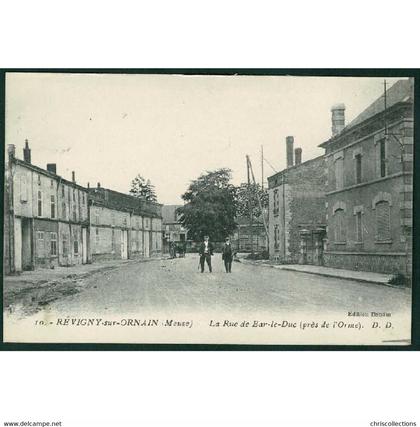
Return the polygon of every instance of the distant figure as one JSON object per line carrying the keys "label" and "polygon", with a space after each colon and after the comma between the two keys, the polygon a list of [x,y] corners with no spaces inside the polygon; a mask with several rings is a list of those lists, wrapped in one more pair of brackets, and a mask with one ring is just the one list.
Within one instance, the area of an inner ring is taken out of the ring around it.
{"label": "distant figure", "polygon": [[199,251],[200,259],[201,273],[204,273],[204,264],[206,260],[208,266],[210,274],[212,271],[211,260],[211,256],[213,256],[213,245],[209,240],[209,236],[205,236],[203,241],[200,246]]}
{"label": "distant figure", "polygon": [[228,236],[225,240],[225,244],[223,245],[222,254],[222,259],[224,262],[226,273],[231,273],[232,262],[233,258],[233,251],[232,246],[229,239]]}
{"label": "distant figure", "polygon": [[176,258],[176,246],[175,242],[170,242],[170,257],[172,258]]}

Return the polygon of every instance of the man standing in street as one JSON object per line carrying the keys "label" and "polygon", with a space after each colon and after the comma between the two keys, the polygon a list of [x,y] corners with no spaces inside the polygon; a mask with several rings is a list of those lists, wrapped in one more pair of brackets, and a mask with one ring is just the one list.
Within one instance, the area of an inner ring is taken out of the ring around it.
{"label": "man standing in street", "polygon": [[230,239],[228,237],[225,239],[225,243],[222,250],[222,259],[224,262],[226,273],[231,273],[231,269],[233,257],[233,252],[232,247],[230,243]]}
{"label": "man standing in street", "polygon": [[208,266],[210,274],[212,271],[211,260],[211,256],[213,256],[213,246],[211,242],[209,242],[209,236],[205,236],[203,241],[200,246],[199,251],[200,259],[201,273],[205,272],[204,271],[204,264],[206,260]]}

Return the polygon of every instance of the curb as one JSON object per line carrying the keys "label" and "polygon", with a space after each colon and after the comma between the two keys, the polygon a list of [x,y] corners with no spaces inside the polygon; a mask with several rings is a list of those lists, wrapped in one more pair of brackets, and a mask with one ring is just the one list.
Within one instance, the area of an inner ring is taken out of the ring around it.
{"label": "curb", "polygon": [[316,275],[324,277],[336,278],[350,281],[354,281],[390,287],[396,289],[408,289],[404,286],[396,286],[385,282],[369,279],[340,276],[332,273],[324,272],[305,271],[292,268],[285,266],[276,265],[270,264],[260,264],[251,262],[248,260],[244,262],[251,265],[272,268],[282,270],[291,271],[300,273]]}

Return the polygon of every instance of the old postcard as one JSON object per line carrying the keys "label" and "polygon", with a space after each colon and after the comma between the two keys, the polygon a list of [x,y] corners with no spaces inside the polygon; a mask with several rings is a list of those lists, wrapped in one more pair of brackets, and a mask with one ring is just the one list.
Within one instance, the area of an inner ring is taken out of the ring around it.
{"label": "old postcard", "polygon": [[410,345],[411,339],[414,77],[312,77],[277,75],[213,75],[26,72],[6,73],[6,127],[4,207],[3,320],[5,342],[38,343],[310,344],[323,345]]}

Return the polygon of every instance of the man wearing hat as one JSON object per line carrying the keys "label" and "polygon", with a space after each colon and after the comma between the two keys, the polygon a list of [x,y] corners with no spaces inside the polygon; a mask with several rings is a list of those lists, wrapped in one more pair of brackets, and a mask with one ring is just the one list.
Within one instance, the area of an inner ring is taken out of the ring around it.
{"label": "man wearing hat", "polygon": [[231,273],[231,269],[233,257],[233,252],[229,237],[228,236],[225,240],[225,244],[223,245],[222,254],[222,259],[224,262],[226,273]]}
{"label": "man wearing hat", "polygon": [[201,244],[199,250],[200,259],[201,273],[204,273],[204,265],[206,260],[208,266],[210,274],[212,271],[211,260],[211,256],[213,256],[213,245],[209,240],[209,236],[204,236],[204,240]]}

